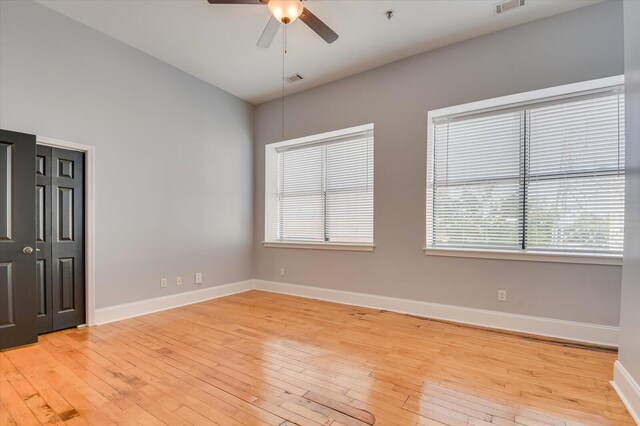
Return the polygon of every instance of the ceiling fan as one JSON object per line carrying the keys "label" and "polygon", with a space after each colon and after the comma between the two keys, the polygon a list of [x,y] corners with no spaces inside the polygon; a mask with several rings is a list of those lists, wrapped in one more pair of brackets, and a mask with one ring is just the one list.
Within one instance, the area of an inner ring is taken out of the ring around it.
{"label": "ceiling fan", "polygon": [[207,0],[211,4],[238,4],[261,5],[267,5],[269,11],[272,15],[256,45],[260,47],[266,48],[270,46],[281,24],[288,24],[299,18],[303,22],[328,43],[332,43],[337,40],[339,36],[321,20],[302,5],[302,0]]}

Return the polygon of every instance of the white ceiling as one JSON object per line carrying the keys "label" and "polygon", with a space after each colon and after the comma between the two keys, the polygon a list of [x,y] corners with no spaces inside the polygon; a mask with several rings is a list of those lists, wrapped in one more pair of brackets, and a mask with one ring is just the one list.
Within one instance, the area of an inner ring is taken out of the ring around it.
{"label": "white ceiling", "polygon": [[[494,0],[308,0],[304,5],[335,30],[341,37],[329,46],[301,21],[296,21],[288,26],[288,53],[286,57],[286,75],[301,73],[305,80],[286,85],[287,94],[307,89],[410,56],[460,41],[595,3],[602,0],[528,0],[525,6],[497,16],[493,12]],[[256,43],[270,15],[264,5],[209,5],[206,0],[93,0],[89,1],[67,0],[37,0],[42,4],[155,57],[254,104],[264,102],[281,96],[282,38],[280,32],[269,49],[257,48]],[[394,18],[388,22],[384,11],[394,10]]]}

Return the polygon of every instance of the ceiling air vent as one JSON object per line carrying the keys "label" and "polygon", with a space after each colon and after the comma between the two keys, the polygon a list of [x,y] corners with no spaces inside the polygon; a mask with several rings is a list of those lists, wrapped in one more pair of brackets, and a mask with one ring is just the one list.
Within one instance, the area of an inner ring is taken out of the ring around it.
{"label": "ceiling air vent", "polygon": [[303,76],[301,74],[297,73],[296,73],[285,78],[287,82],[292,83],[302,80],[303,80]]}
{"label": "ceiling air vent", "polygon": [[495,14],[500,14],[508,11],[525,5],[525,0],[507,0],[494,4],[494,10]]}

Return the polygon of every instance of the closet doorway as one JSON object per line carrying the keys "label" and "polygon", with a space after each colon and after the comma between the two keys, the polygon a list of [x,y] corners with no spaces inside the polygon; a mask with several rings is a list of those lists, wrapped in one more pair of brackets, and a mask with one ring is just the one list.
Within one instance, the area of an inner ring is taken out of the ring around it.
{"label": "closet doorway", "polygon": [[79,326],[87,323],[87,281],[86,207],[86,154],[81,150],[67,149],[33,135],[1,130],[0,135],[0,350],[36,342],[38,334]]}
{"label": "closet doorway", "polygon": [[36,185],[36,290],[38,329],[39,334],[77,326],[85,323],[84,236],[84,153],[38,145],[35,164]]}

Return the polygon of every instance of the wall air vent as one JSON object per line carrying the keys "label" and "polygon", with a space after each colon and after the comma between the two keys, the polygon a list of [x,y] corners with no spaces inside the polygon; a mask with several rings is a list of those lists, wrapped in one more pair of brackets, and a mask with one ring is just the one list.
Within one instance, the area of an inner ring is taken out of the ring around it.
{"label": "wall air vent", "polygon": [[525,0],[506,0],[498,3],[494,4],[494,13],[497,15],[514,9],[525,5]]}
{"label": "wall air vent", "polygon": [[298,81],[303,80],[303,76],[300,74],[298,73],[285,77],[285,78],[288,83],[293,83]]}

